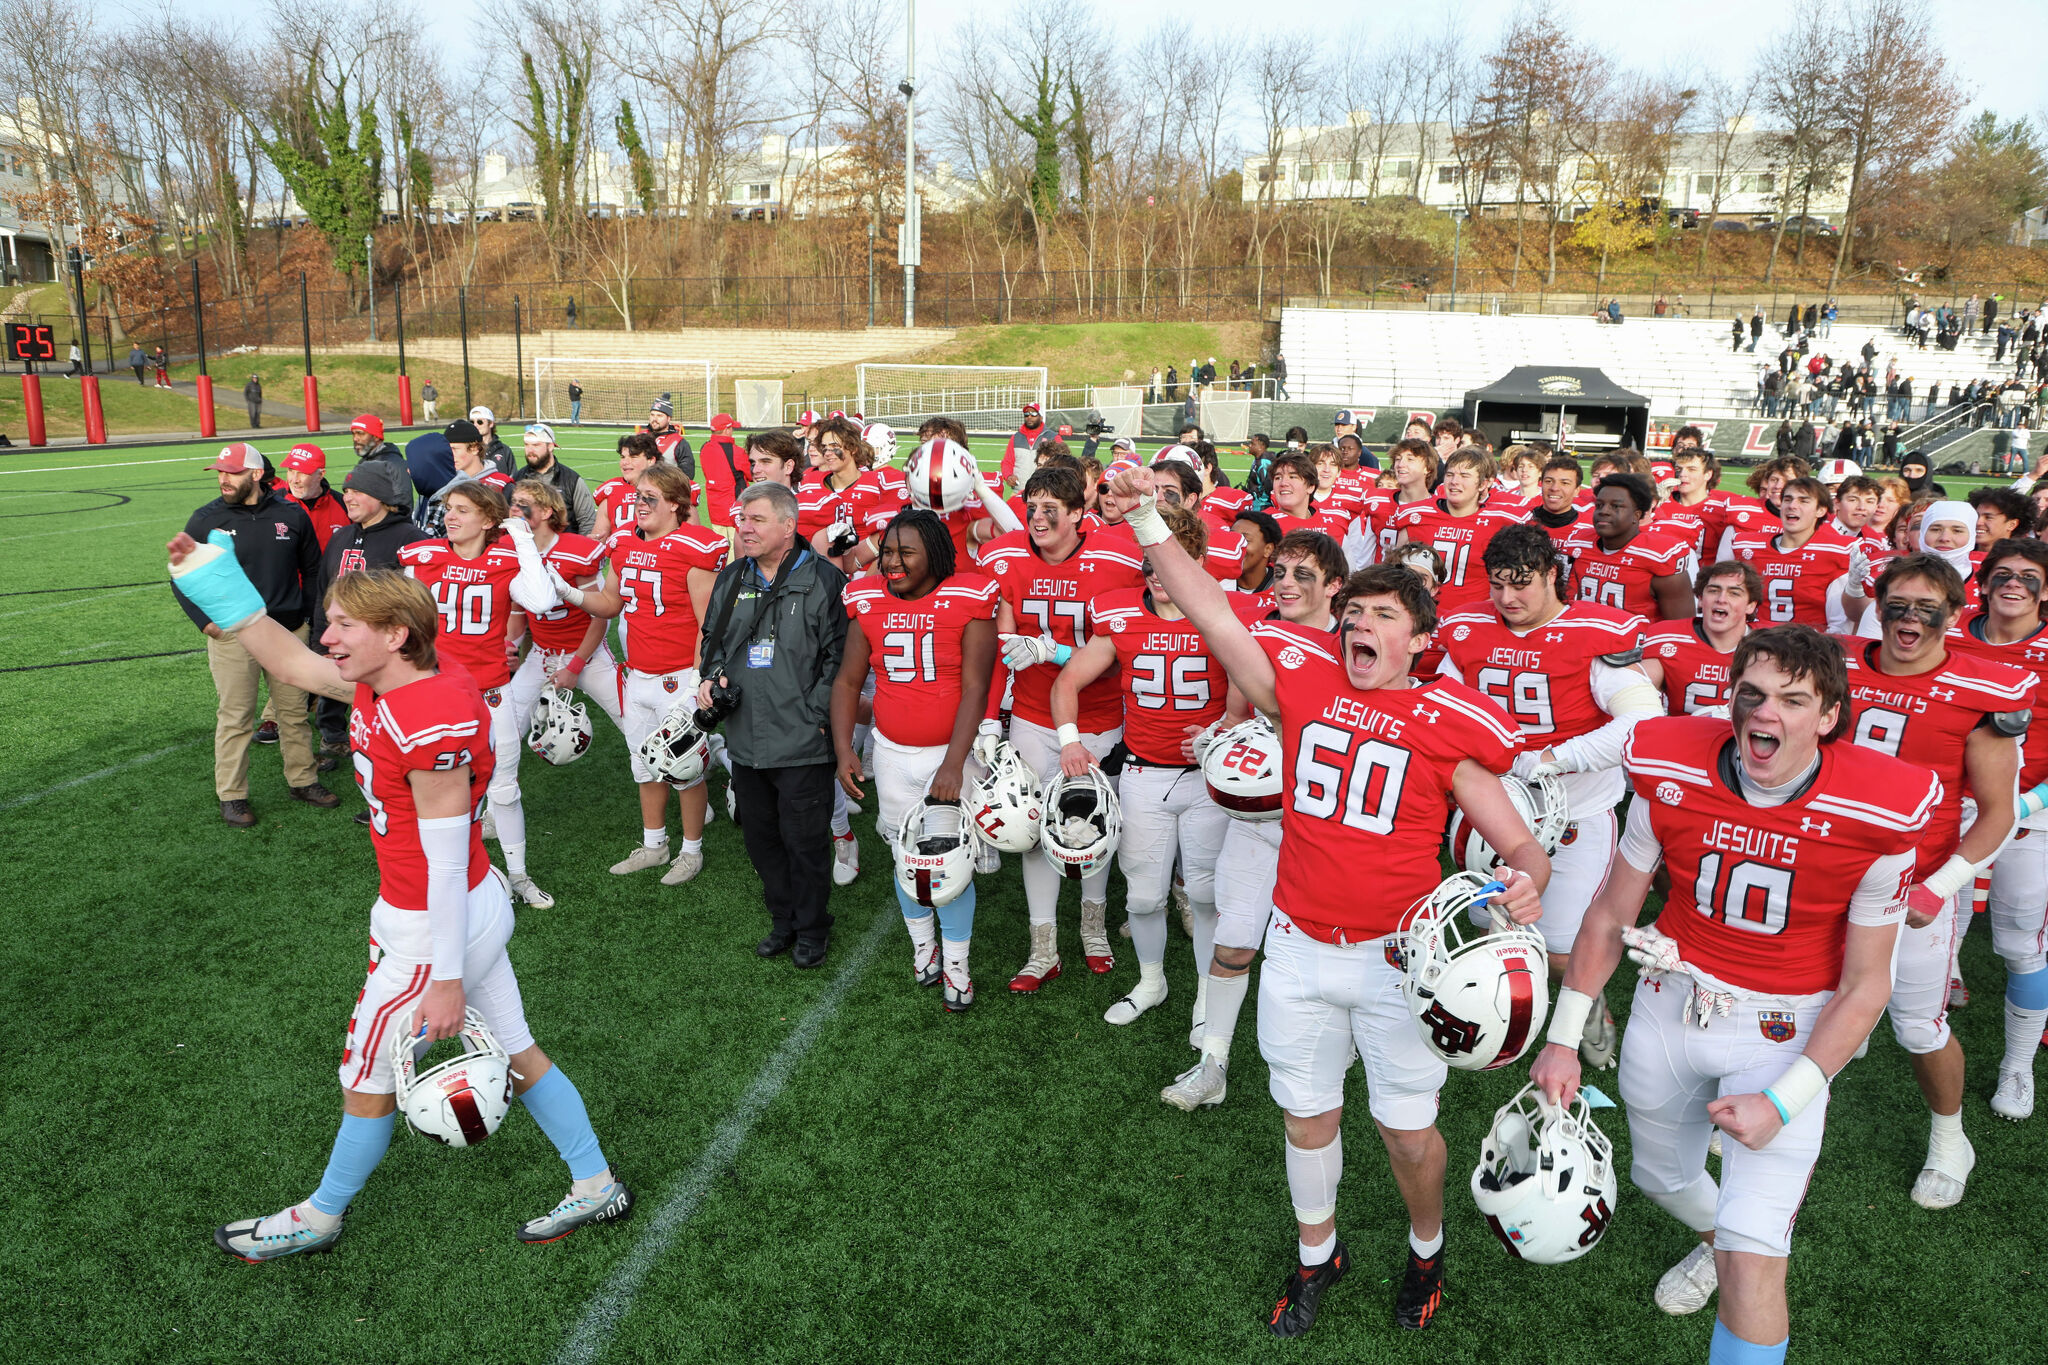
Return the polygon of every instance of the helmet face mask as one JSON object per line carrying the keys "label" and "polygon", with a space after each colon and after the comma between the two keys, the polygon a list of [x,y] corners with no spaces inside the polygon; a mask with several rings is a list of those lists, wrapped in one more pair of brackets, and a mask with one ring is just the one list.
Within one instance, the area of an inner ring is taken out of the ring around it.
{"label": "helmet face mask", "polygon": [[1532,927],[1509,924],[1494,911],[1492,932],[1468,937],[1461,922],[1468,913],[1503,889],[1470,873],[1456,873],[1412,909],[1403,927],[1406,977],[1402,988],[1425,1045],[1455,1070],[1494,1070],[1520,1059],[1541,1035],[1548,1013],[1548,953],[1540,933]]}
{"label": "helmet face mask", "polygon": [[594,731],[585,704],[572,702],[567,693],[551,686],[543,689],[529,725],[527,738],[528,748],[552,765],[559,766],[572,762],[589,749]]}
{"label": "helmet face mask", "polygon": [[1201,768],[1211,800],[1234,818],[1252,821],[1273,821],[1282,818],[1283,786],[1280,774],[1283,749],[1275,729],[1264,717],[1256,715],[1215,735],[1201,756]]}
{"label": "helmet face mask", "polygon": [[[1571,821],[1563,783],[1555,774],[1546,774],[1527,782],[1507,774],[1499,777],[1504,790],[1546,855],[1556,855]],[[1454,809],[1446,836],[1453,857],[1464,870],[1483,879],[1492,879],[1501,869],[1499,855],[1468,821],[1461,809]]]}
{"label": "helmet face mask", "polygon": [[513,1096],[513,1074],[508,1056],[477,1010],[467,1009],[459,1036],[463,1052],[422,1071],[417,1068],[430,1050],[416,1025],[417,1007],[406,1009],[392,1032],[392,1059],[397,1107],[412,1130],[447,1146],[464,1147],[479,1145],[497,1131],[510,1107]]}
{"label": "helmet face mask", "polygon": [[670,712],[663,723],[642,742],[639,755],[658,779],[680,787],[692,784],[703,778],[710,761],[710,748],[707,735],[696,723],[693,703],[685,702]]}
{"label": "helmet face mask", "polygon": [[1114,789],[1099,768],[1091,767],[1078,778],[1059,773],[1044,788],[1044,826],[1039,845],[1048,861],[1068,879],[1079,880],[1107,867],[1118,846],[1121,830],[1121,811]]}
{"label": "helmet face mask", "polygon": [[1619,1196],[1611,1142],[1592,1120],[1590,1104],[1583,1091],[1570,1108],[1551,1106],[1531,1084],[1496,1112],[1469,1183],[1476,1205],[1501,1243],[1518,1258],[1535,1264],[1558,1265],[1583,1256],[1605,1235]]}

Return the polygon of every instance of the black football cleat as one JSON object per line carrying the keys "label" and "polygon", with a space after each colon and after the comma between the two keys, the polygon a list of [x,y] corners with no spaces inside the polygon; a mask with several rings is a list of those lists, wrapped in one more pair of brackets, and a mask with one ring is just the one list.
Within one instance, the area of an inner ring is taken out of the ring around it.
{"label": "black football cleat", "polygon": [[1416,1255],[1411,1246],[1396,1303],[1396,1323],[1401,1328],[1419,1331],[1429,1326],[1441,1304],[1443,1296],[1444,1254],[1442,1248],[1432,1257],[1426,1259]]}
{"label": "black football cleat", "polygon": [[1315,1323],[1322,1294],[1341,1280],[1352,1265],[1345,1244],[1338,1239],[1329,1260],[1309,1271],[1298,1265],[1289,1274],[1267,1324],[1272,1334],[1285,1338],[1297,1337],[1307,1332]]}

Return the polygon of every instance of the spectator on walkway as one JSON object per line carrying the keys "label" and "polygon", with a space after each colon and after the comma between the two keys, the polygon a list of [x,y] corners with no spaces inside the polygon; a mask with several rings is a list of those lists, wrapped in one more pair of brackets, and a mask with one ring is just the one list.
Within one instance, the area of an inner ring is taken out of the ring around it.
{"label": "spectator on walkway", "polygon": [[1973,293],[1965,303],[1962,314],[1964,331],[1974,330],[1980,310],[1980,299]]}
{"label": "spectator on walkway", "polygon": [[1146,403],[1151,404],[1160,402],[1163,389],[1162,375],[1156,364],[1151,374],[1150,384],[1147,392]]}
{"label": "spectator on walkway", "polygon": [[263,391],[260,374],[252,371],[243,389],[243,396],[251,428],[260,428],[261,411],[263,402]]}
{"label": "spectator on walkway", "polygon": [[1178,400],[1179,376],[1175,367],[1170,363],[1165,372],[1164,402],[1171,403]]}
{"label": "spectator on walkway", "polygon": [[1618,325],[1623,322],[1623,313],[1617,297],[1610,297],[1605,307],[1607,321],[1611,324]]}
{"label": "spectator on walkway", "polygon": [[138,385],[147,387],[147,382],[144,377],[144,370],[147,364],[147,358],[139,343],[132,343],[127,363],[133,372]]}
{"label": "spectator on walkway", "polygon": [[[297,502],[265,485],[268,463],[252,445],[240,441],[224,447],[206,470],[216,473],[220,496],[194,512],[184,531],[203,545],[219,530],[263,600],[265,613],[302,641],[307,638],[308,606],[320,554],[313,525]],[[266,673],[231,634],[224,633],[173,586],[175,599],[208,638],[207,657],[218,698],[215,737],[215,783],[222,821],[242,829],[257,823],[248,801],[249,748],[256,728],[260,691]],[[276,711],[284,773],[292,798],[324,809],[338,806],[340,799],[318,782],[304,692],[271,676],[270,690]]]}
{"label": "spectator on walkway", "polygon": [[1271,371],[1274,384],[1274,397],[1280,400],[1289,400],[1287,385],[1287,367],[1284,355],[1277,352]]}
{"label": "spectator on walkway", "polygon": [[428,378],[421,391],[424,413],[424,423],[429,426],[435,425],[437,421],[436,407],[439,400],[438,390],[432,380]]}
{"label": "spectator on walkway", "polygon": [[567,390],[570,408],[571,425],[580,425],[580,412],[583,396],[583,390],[579,383],[571,379]]}
{"label": "spectator on walkway", "polygon": [[567,326],[571,329],[576,329],[578,325],[578,307],[575,299],[572,295],[568,301],[566,307],[566,314]]}
{"label": "spectator on walkway", "polygon": [[1823,306],[1820,316],[1820,335],[1825,338],[1831,337],[1833,324],[1838,312],[1837,302],[1831,298]]}
{"label": "spectator on walkway", "polygon": [[82,353],[79,344],[75,341],[70,344],[68,349],[69,367],[66,373],[66,377],[75,377],[83,374],[83,366]]}
{"label": "spectator on walkway", "polygon": [[1732,322],[1732,342],[1731,353],[1741,351],[1745,334],[1745,330],[1742,320],[1738,317]]}
{"label": "spectator on walkway", "polygon": [[160,344],[154,348],[153,357],[156,387],[167,390],[171,388],[168,371],[169,359],[164,346]]}

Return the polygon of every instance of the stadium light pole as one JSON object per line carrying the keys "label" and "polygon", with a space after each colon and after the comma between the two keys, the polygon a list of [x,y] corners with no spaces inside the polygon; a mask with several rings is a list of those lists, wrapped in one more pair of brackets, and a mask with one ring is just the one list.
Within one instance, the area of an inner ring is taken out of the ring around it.
{"label": "stadium light pole", "polygon": [[916,194],[914,114],[915,72],[914,50],[915,0],[906,0],[906,52],[905,75],[898,88],[906,98],[905,121],[905,194],[904,219],[899,244],[899,260],[904,272],[904,325],[907,329],[915,327],[915,300],[916,270],[921,258],[920,212]]}
{"label": "stadium light pole", "polygon": [[82,276],[83,252],[75,246],[68,250],[68,260],[76,301],[78,321],[78,338],[82,356],[81,399],[88,444],[105,444],[107,440],[104,416],[97,377],[94,373],[90,334]]}
{"label": "stadium light pole", "polygon": [[365,248],[365,267],[366,287],[369,309],[369,340],[374,344],[377,340],[377,320],[374,289],[374,244],[372,235],[366,233],[364,240]]}
{"label": "stadium light pole", "polygon": [[310,327],[307,276],[305,271],[300,271],[300,280],[302,343],[304,366],[304,375],[302,385],[306,431],[316,433],[321,429],[317,380],[314,374],[310,341]]}

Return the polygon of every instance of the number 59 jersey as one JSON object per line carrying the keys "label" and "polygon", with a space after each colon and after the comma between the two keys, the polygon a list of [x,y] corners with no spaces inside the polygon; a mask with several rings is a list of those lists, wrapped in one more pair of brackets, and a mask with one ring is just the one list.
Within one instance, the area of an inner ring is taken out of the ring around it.
{"label": "number 59 jersey", "polygon": [[913,747],[948,745],[961,704],[964,632],[972,620],[994,620],[997,602],[996,583],[977,574],[962,572],[947,579],[925,597],[906,600],[891,593],[879,575],[865,575],[850,582],[843,597],[850,618],[867,640],[875,682],[874,721],[877,730],[894,744]]}
{"label": "number 59 jersey", "polygon": [[[350,721],[353,774],[369,808],[382,899],[401,910],[426,911],[428,870],[409,776],[416,771],[447,771],[468,767],[471,812],[480,806],[494,770],[490,714],[472,676],[458,665],[443,663],[443,671],[378,696],[367,684],[357,684]],[[491,870],[479,823],[471,822],[468,885],[474,889]]]}
{"label": "number 59 jersey", "polygon": [[1943,798],[1942,782],[1929,772],[1843,740],[1820,745],[1821,765],[1810,783],[1781,806],[1753,806],[1740,792],[1731,722],[1707,716],[1650,717],[1636,724],[1624,745],[1624,765],[1636,791],[1630,821],[1648,818],[1672,882],[1656,928],[1678,941],[1683,960],[1730,987],[1765,994],[1812,994],[1839,986],[1851,896],[1874,861],[1913,849]]}
{"label": "number 59 jersey", "polygon": [[1437,887],[1442,877],[1439,856],[1455,770],[1467,758],[1494,773],[1506,773],[1525,743],[1513,725],[1488,699],[1456,683],[1441,680],[1406,688],[1363,691],[1352,686],[1338,654],[1341,637],[1277,621],[1258,621],[1250,631],[1274,663],[1282,752],[1283,823],[1274,904],[1296,922],[1341,928],[1350,943],[1392,934],[1412,905]]}

